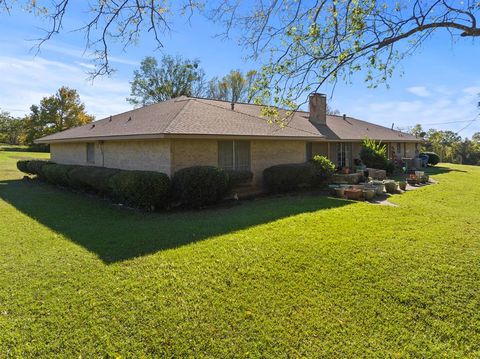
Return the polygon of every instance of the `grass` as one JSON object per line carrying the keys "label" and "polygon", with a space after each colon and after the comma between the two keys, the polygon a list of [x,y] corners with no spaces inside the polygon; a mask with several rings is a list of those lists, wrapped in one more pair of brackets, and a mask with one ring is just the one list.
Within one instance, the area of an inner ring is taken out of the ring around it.
{"label": "grass", "polygon": [[144,214],[112,206],[105,202],[34,182],[20,181],[21,174],[15,170],[15,160],[36,154],[0,152],[0,352],[2,357],[206,357],[478,357],[480,352],[480,214],[478,207],[480,196],[480,168],[449,165],[436,168],[433,174],[440,183],[392,197],[398,207],[387,207],[314,196],[289,196],[243,202],[237,205],[203,211],[165,214]]}

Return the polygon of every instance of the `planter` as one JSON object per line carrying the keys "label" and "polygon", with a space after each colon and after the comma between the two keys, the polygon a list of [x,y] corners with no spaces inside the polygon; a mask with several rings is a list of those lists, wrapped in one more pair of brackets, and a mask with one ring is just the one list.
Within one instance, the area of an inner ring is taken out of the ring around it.
{"label": "planter", "polygon": [[369,189],[367,188],[363,190],[363,196],[365,200],[372,200],[375,196],[376,192],[375,189]]}
{"label": "planter", "polygon": [[392,194],[396,192],[397,190],[397,183],[394,181],[385,181],[385,188],[386,192]]}
{"label": "planter", "polygon": [[383,182],[384,181],[372,181],[371,184],[373,186],[376,188],[376,193],[377,195],[381,195],[383,194],[385,190],[385,186]]}
{"label": "planter", "polygon": [[350,170],[349,167],[343,167],[341,171],[342,174],[349,174]]}
{"label": "planter", "polygon": [[402,191],[406,191],[407,182],[403,181],[399,181],[401,182],[398,182],[399,187]]}
{"label": "planter", "polygon": [[344,197],[345,190],[346,189],[342,187],[338,187],[336,188],[335,189],[335,193],[337,197],[342,198]]}
{"label": "planter", "polygon": [[420,182],[422,183],[426,183],[429,182],[429,176],[424,174],[424,176],[423,174],[420,178]]}
{"label": "planter", "polygon": [[362,190],[351,188],[350,189],[346,189],[344,192],[344,194],[347,199],[356,200],[360,200],[362,197]]}

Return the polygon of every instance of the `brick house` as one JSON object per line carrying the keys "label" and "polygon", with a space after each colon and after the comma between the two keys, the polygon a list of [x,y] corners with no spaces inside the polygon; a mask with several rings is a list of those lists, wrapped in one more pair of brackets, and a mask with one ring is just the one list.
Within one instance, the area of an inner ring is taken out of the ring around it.
{"label": "brick house", "polygon": [[320,94],[312,94],[309,99],[309,112],[297,111],[283,128],[270,123],[260,115],[261,107],[253,104],[236,103],[184,96],[116,115],[82,126],[70,129],[40,138],[35,142],[50,144],[51,158],[55,163],[99,166],[131,170],[144,170],[159,171],[171,175],[181,168],[197,165],[208,165],[231,169],[248,169],[254,173],[254,184],[261,184],[263,169],[278,164],[304,162],[316,154],[327,156],[339,167],[353,165],[353,160],[359,157],[362,139],[367,138],[380,140],[388,146],[388,153],[400,157],[413,157],[422,140],[409,134],[346,116],[326,115],[326,97]]}

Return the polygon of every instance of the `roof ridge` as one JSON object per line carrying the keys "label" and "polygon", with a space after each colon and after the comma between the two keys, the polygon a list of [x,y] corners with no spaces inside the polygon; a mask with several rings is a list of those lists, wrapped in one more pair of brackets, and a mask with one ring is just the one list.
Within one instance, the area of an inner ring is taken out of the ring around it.
{"label": "roof ridge", "polygon": [[[316,133],[312,131],[308,131],[292,126],[290,126],[290,122],[289,122],[286,127],[288,127],[297,131],[298,131],[310,134],[319,135],[322,137],[326,137],[319,132],[319,131]],[[269,121],[264,118],[259,116],[252,115],[238,110],[233,110],[233,111],[253,118],[267,122]],[[227,111],[232,111],[225,108],[221,106],[216,105],[206,102],[196,101],[199,99],[195,98],[190,98],[193,100],[197,102],[211,106]],[[293,120],[293,115],[297,113],[295,110],[292,114],[292,118]],[[281,130],[281,127],[279,127],[275,130],[277,131]],[[266,105],[255,105],[258,106],[268,106]],[[282,109],[281,110],[287,111],[289,110]],[[225,101],[220,101],[223,102],[227,102]]]}
{"label": "roof ridge", "polygon": [[176,98],[175,97],[175,102],[177,102],[176,99],[181,99],[179,98],[184,97],[187,99],[183,100],[183,99],[180,101],[185,102],[185,103],[182,108],[178,111],[166,127],[164,128],[163,133],[171,133],[170,130],[170,128],[177,119],[181,112],[182,113],[183,112],[190,102],[191,100],[192,99],[186,96],[181,96]]}

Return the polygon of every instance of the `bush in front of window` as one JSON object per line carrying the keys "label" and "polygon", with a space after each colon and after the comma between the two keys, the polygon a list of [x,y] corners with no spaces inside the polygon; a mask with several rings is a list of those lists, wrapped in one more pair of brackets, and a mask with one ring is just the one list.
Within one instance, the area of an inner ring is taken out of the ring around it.
{"label": "bush in front of window", "polygon": [[228,186],[229,190],[236,188],[241,186],[250,184],[253,178],[253,174],[251,171],[245,170],[225,170],[226,173],[228,177]]}
{"label": "bush in front of window", "polygon": [[87,166],[76,166],[70,173],[70,185],[75,188],[88,191],[93,191],[102,194],[109,194],[112,192],[110,184],[110,179],[121,170],[101,167]]}
{"label": "bush in front of window", "polygon": [[299,164],[285,164],[277,165],[267,168],[263,172],[263,177],[264,185],[269,192],[275,193],[291,191],[301,188],[307,187],[312,184],[314,173],[312,164],[308,163],[303,163]]}
{"label": "bush in front of window", "polygon": [[113,197],[124,203],[137,207],[151,209],[167,207],[169,201],[171,184],[169,178],[166,174],[158,172],[142,171],[131,171],[121,170],[109,178],[109,184]]}
{"label": "bush in front of window", "polygon": [[42,174],[44,179],[49,182],[53,184],[64,186],[68,186],[70,184],[70,180],[69,173],[77,166],[70,165],[66,165],[50,163],[42,167]]}
{"label": "bush in front of window", "polygon": [[194,166],[179,170],[174,175],[172,180],[173,192],[176,199],[180,201],[183,205],[195,208],[199,208],[206,205],[215,203],[221,200],[228,192],[228,176],[226,172],[219,168],[210,166]]}
{"label": "bush in front of window", "polygon": [[313,169],[312,186],[320,186],[324,184],[335,172],[336,167],[334,163],[326,157],[319,155],[315,155],[311,161]]}

